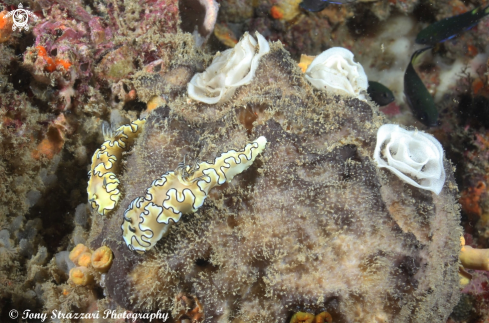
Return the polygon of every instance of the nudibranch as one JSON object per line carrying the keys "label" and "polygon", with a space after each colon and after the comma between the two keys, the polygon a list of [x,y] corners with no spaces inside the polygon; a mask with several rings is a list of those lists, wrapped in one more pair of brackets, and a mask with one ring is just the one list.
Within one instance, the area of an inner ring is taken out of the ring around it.
{"label": "nudibranch", "polygon": [[120,190],[118,188],[120,182],[117,176],[119,172],[121,163],[122,153],[129,150],[132,145],[143,129],[146,119],[138,119],[130,124],[122,126],[114,131],[104,129],[104,137],[105,141],[100,148],[96,150],[92,158],[91,169],[88,174],[89,178],[87,190],[89,201],[99,214],[105,215],[115,208],[121,196]]}
{"label": "nudibranch", "polygon": [[202,206],[208,193],[214,186],[221,185],[232,180],[234,176],[248,169],[254,161],[257,155],[263,151],[267,142],[266,137],[262,136],[247,145],[242,151],[230,150],[215,158],[214,163],[202,162],[197,162],[192,166],[185,165],[181,162],[175,171],[170,171],[153,181],[152,185],[148,188],[144,197],[138,197],[131,202],[123,217],[122,229],[123,237],[127,245],[131,250],[142,253],[150,249],[167,233],[172,222],[178,222],[183,214],[192,213]]}

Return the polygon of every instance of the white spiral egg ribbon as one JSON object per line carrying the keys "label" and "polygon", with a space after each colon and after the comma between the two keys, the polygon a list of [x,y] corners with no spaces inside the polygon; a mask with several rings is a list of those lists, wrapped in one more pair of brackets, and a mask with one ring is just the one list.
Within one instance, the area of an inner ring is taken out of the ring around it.
{"label": "white spiral egg ribbon", "polygon": [[262,35],[256,32],[257,41],[250,35],[247,32],[234,47],[221,53],[217,53],[210,66],[202,73],[197,73],[188,84],[188,96],[194,100],[210,104],[222,103],[230,99],[238,87],[244,85],[249,84],[253,79],[261,57],[268,53],[270,49],[268,42]]}
{"label": "white spiral egg ribbon", "polygon": [[366,100],[364,93],[368,87],[368,78],[362,66],[353,60],[354,54],[345,48],[339,47],[334,47],[325,51],[316,57],[311,63],[307,69],[305,75],[306,79],[316,88],[334,94],[339,94],[356,97],[362,100]]}
{"label": "white spiral egg ribbon", "polygon": [[382,126],[378,129],[376,146],[373,158],[377,162],[378,167],[387,168],[405,182],[419,188],[431,191],[438,195],[441,191],[444,185],[446,175],[443,163],[444,153],[442,146],[432,135],[417,130],[411,131],[406,130],[397,125],[391,124],[387,124]]}

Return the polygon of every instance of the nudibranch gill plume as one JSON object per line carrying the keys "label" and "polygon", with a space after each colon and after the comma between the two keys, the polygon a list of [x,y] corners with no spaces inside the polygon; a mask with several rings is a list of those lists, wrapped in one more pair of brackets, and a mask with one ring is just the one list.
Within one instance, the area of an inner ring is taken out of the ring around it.
{"label": "nudibranch gill plume", "polygon": [[142,253],[152,248],[167,232],[172,222],[178,222],[182,214],[194,212],[203,205],[208,193],[214,186],[221,185],[232,180],[234,176],[248,169],[254,161],[257,155],[263,151],[267,142],[265,136],[261,136],[254,141],[246,145],[242,151],[230,150],[215,158],[214,163],[202,162],[190,166],[180,163],[177,169],[169,172],[156,179],[147,190],[145,196],[134,199],[125,212],[122,227],[123,238],[129,249]]}

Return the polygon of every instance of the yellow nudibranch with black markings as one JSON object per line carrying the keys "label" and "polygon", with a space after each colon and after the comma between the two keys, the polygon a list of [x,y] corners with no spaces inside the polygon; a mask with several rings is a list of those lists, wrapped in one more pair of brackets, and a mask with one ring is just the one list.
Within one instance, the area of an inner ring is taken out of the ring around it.
{"label": "yellow nudibranch with black markings", "polygon": [[190,166],[180,163],[175,171],[171,171],[154,180],[151,186],[147,189],[145,197],[139,197],[132,201],[125,212],[122,227],[123,237],[129,249],[142,253],[150,249],[167,233],[172,222],[178,222],[183,214],[192,213],[202,206],[208,193],[214,186],[221,185],[232,180],[234,176],[248,169],[254,161],[257,155],[263,151],[267,142],[266,137],[262,136],[247,145],[242,151],[230,150],[215,158],[214,163],[202,162]]}
{"label": "yellow nudibranch with black markings", "polygon": [[139,119],[128,125],[124,125],[113,131],[104,129],[104,137],[105,141],[100,148],[96,150],[92,158],[91,169],[88,174],[89,178],[87,190],[89,201],[94,209],[101,215],[105,215],[115,208],[121,196],[120,190],[118,188],[120,182],[117,176],[120,170],[121,159],[123,151],[128,151],[143,129],[146,119]]}

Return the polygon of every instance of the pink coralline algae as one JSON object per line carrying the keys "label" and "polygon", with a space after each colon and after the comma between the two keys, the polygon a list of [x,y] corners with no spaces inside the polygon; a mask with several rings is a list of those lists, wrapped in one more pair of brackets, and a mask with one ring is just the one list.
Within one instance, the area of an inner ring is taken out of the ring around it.
{"label": "pink coralline algae", "polygon": [[[79,4],[62,0],[56,1],[45,0],[38,2],[45,14],[33,29],[35,44],[24,53],[24,66],[33,76],[32,88],[42,89],[47,86],[53,88],[57,94],[50,104],[60,110],[70,110],[74,102],[85,103],[95,96],[89,92],[99,91],[135,73],[139,66],[145,65],[161,58],[162,53],[154,38],[167,34],[174,34],[177,29],[179,14],[177,1],[139,1],[137,6],[125,6],[120,3],[113,3],[98,6],[95,12],[89,13]],[[87,84],[96,84],[92,88]]]}

